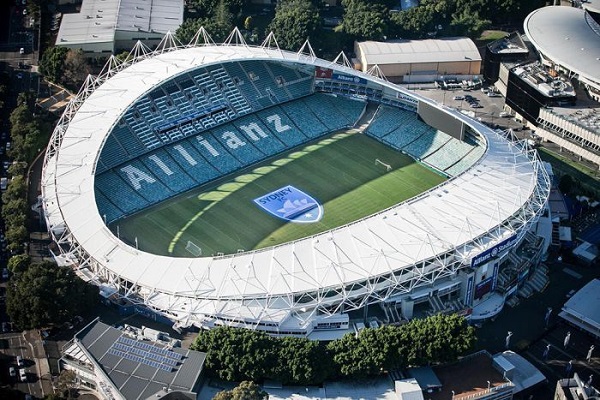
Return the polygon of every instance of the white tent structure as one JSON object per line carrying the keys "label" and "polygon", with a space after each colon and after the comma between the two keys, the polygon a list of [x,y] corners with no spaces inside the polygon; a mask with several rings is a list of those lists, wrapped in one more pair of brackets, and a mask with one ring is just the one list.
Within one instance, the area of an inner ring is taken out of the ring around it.
{"label": "white tent structure", "polygon": [[[526,143],[514,142],[456,111],[437,104],[379,78],[315,57],[308,42],[298,54],[280,50],[272,36],[260,47],[249,47],[235,31],[224,45],[214,45],[202,29],[190,45],[176,46],[169,34],[156,51],[151,52],[139,43],[124,64],[118,64],[112,57],[102,75],[90,77],[76,98],[70,103],[55,129],[46,156],[42,181],[43,201],[47,225],[61,252],[55,256],[62,265],[71,265],[82,277],[103,287],[113,287],[117,295],[167,316],[178,326],[208,327],[223,324],[266,330],[275,333],[308,334],[320,322],[349,310],[357,309],[456,275],[459,270],[470,267],[472,259],[491,249],[495,255],[504,254],[524,237],[545,210],[550,186],[547,174],[536,154]],[[224,256],[192,258],[171,258],[141,251],[122,242],[108,229],[97,209],[94,190],[95,168],[100,152],[116,121],[135,100],[169,78],[199,66],[245,59],[258,59],[320,66],[380,84],[399,98],[415,103],[424,102],[445,112],[478,132],[487,148],[482,158],[464,173],[410,200],[354,223],[286,244]],[[500,246],[511,239],[511,246]]]}

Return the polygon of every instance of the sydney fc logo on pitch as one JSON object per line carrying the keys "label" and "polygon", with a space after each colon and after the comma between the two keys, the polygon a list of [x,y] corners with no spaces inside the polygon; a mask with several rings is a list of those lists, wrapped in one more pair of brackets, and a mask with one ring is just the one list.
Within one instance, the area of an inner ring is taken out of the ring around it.
{"label": "sydney fc logo on pitch", "polygon": [[322,217],[323,213],[323,208],[313,197],[290,185],[281,188],[253,200],[254,202],[269,213],[285,220],[298,223],[310,223],[319,221]]}

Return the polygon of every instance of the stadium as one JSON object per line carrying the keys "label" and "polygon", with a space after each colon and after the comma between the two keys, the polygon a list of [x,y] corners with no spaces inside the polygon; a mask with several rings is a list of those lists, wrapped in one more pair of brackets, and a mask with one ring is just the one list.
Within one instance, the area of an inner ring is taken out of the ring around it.
{"label": "stadium", "polygon": [[59,265],[72,267],[85,281],[98,285],[108,301],[171,321],[176,328],[228,325],[262,330],[275,335],[298,335],[318,339],[352,330],[354,318],[392,323],[435,312],[462,312],[476,319],[494,316],[533,272],[549,241],[547,200],[550,186],[548,173],[528,144],[512,140],[510,133],[493,131],[467,116],[387,82],[375,66],[368,74],[351,69],[343,53],[333,62],[317,58],[307,41],[298,53],[281,50],[271,34],[260,47],[247,45],[238,30],[217,46],[202,28],[189,46],[177,45],[169,34],[154,52],[138,43],[123,63],[111,58],[101,75],[89,78],[55,127],[46,155],[42,178],[42,198],[46,224],[56,244],[55,258]]}

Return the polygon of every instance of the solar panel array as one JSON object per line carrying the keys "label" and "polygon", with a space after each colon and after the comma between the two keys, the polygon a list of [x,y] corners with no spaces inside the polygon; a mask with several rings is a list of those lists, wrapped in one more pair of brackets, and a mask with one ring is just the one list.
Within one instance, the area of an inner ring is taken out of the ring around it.
{"label": "solar panel array", "polygon": [[108,351],[109,354],[143,364],[169,372],[171,372],[184,357],[180,354],[157,346],[120,336]]}

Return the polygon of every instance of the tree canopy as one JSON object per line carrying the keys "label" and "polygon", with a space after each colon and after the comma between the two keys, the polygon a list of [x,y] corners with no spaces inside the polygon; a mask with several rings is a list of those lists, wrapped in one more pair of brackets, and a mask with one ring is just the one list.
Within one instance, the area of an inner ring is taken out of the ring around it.
{"label": "tree canopy", "polygon": [[361,0],[341,0],[344,7],[343,22],[343,31],[357,40],[385,40],[389,22],[389,12],[385,5],[375,1]]}
{"label": "tree canopy", "polygon": [[321,20],[319,11],[310,0],[283,0],[278,3],[275,12],[275,16],[268,28],[275,33],[280,47],[290,50],[298,50],[306,39],[310,38],[314,41],[318,40],[317,33],[321,26]]}
{"label": "tree canopy", "polygon": [[190,43],[192,39],[200,27],[204,27],[213,40],[217,43],[223,42],[231,32],[233,28],[233,19],[231,15],[224,6],[219,7],[214,16],[204,18],[190,19],[185,20],[181,26],[177,29],[175,36],[181,43],[186,44]]}
{"label": "tree canopy", "polygon": [[73,50],[63,47],[56,46],[46,49],[39,63],[39,67],[40,73],[44,75],[48,80],[55,83],[64,85],[73,90],[77,90],[91,71],[88,61],[84,56],[82,50]]}
{"label": "tree canopy", "polygon": [[268,399],[268,393],[262,390],[258,385],[253,382],[249,381],[242,381],[238,386],[231,390],[218,392],[213,398],[213,400],[261,400]]}
{"label": "tree canopy", "polygon": [[76,276],[72,270],[67,267],[61,267],[49,262],[33,263],[27,268],[14,274],[11,279],[11,283],[7,289],[7,312],[13,322],[21,329],[39,328],[52,323],[62,323],[79,314],[85,314],[90,310],[94,308],[98,301],[98,288],[92,285],[88,285]]}
{"label": "tree canopy", "polygon": [[386,326],[376,329],[364,329],[358,335],[348,334],[327,344],[302,338],[273,338],[263,332],[224,327],[201,332],[191,347],[196,350],[207,352],[206,367],[209,375],[226,380],[246,380],[273,379],[286,384],[308,385],[339,377],[365,377],[412,365],[426,365],[452,361],[472,348],[475,340],[474,329],[467,324],[465,319],[457,315],[437,315],[426,319],[416,319],[402,326]]}

